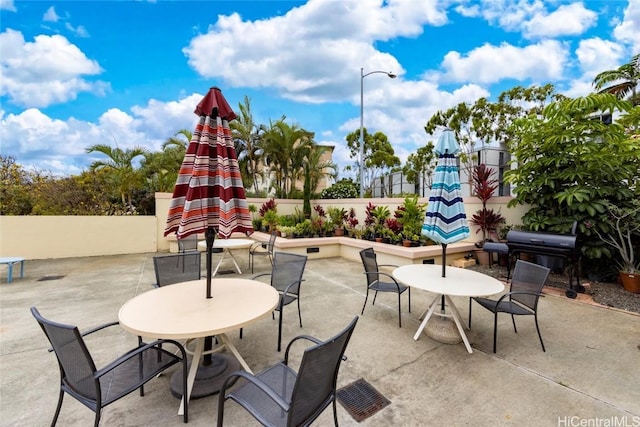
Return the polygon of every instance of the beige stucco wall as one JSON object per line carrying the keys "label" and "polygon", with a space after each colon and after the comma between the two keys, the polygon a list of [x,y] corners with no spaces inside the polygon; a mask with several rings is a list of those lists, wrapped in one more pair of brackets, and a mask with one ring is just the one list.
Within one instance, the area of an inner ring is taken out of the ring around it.
{"label": "beige stucco wall", "polygon": [[[19,256],[29,259],[59,258],[153,252],[169,252],[173,238],[165,238],[163,234],[169,205],[171,198],[171,193],[156,193],[156,216],[0,216],[0,257]],[[369,199],[342,199],[344,200],[313,200],[312,206],[319,204],[326,208],[333,206],[348,208],[354,207],[361,225],[365,217],[365,209]],[[506,208],[509,197],[493,197],[491,207],[500,211],[507,219],[506,224],[521,224],[521,217],[526,211],[527,207]],[[302,200],[282,200],[276,199],[279,214],[292,214],[297,206],[302,210]],[[404,202],[402,198],[386,198],[384,199],[370,199],[376,205],[386,205],[393,211]],[[466,212],[468,217],[481,207],[477,198],[470,197],[464,199]],[[256,205],[258,209],[266,199],[257,199],[249,198],[247,203]],[[471,238],[467,240],[472,242],[480,240],[481,235],[472,228]],[[428,199],[420,199],[425,204]]]}
{"label": "beige stucco wall", "polygon": [[1,216],[0,221],[0,257],[17,256],[32,259],[60,258],[152,252],[156,252],[156,217],[152,216]]}

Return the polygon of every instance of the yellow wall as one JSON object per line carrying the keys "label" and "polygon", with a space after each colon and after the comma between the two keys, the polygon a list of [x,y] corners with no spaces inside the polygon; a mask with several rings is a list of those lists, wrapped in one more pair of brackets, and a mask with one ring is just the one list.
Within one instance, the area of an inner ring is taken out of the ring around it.
{"label": "yellow wall", "polygon": [[0,221],[0,257],[17,256],[32,259],[60,258],[135,253],[155,252],[157,247],[156,237],[156,217],[152,216],[1,216]]}

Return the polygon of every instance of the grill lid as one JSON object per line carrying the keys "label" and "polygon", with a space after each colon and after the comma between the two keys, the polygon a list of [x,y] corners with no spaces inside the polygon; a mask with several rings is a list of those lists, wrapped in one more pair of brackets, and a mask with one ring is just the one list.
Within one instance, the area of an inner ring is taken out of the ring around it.
{"label": "grill lid", "polygon": [[576,249],[579,245],[579,240],[577,235],[548,233],[542,232],[534,232],[515,230],[510,230],[507,234],[507,244],[511,247],[525,247],[550,248],[554,248],[571,250]]}

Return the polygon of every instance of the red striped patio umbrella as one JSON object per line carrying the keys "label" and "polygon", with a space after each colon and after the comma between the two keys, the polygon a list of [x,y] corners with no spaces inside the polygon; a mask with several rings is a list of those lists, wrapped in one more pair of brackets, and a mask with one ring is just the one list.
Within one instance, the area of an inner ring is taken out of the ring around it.
{"label": "red striped patio umbrella", "polygon": [[207,245],[207,298],[211,298],[211,266],[212,250],[215,237],[229,238],[233,232],[241,232],[249,234],[253,232],[252,219],[249,211],[230,128],[228,123],[237,117],[227,102],[219,88],[213,87],[196,107],[195,112],[200,118],[187,149],[179,173],[170,206],[164,236],[175,233],[178,239],[197,233],[205,233]]}

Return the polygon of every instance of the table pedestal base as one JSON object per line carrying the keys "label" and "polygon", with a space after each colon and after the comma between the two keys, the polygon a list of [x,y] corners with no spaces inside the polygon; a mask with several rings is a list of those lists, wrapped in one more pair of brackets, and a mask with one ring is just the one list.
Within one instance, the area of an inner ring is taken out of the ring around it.
{"label": "table pedestal base", "polygon": [[[223,354],[216,354],[212,356],[211,365],[205,366],[200,362],[197,371],[191,394],[191,399],[198,399],[218,393],[222,387],[224,382],[229,374],[240,369],[241,366],[234,356]],[[177,370],[173,375],[170,382],[172,394],[177,398],[181,398],[183,394],[182,383],[182,370]],[[193,359],[189,366],[193,363]]]}
{"label": "table pedestal base", "polygon": [[425,327],[424,333],[430,338],[441,343],[450,344],[458,344],[462,342],[462,338],[457,328],[455,323],[451,317],[443,317],[438,315],[438,313],[434,313],[434,315]]}

